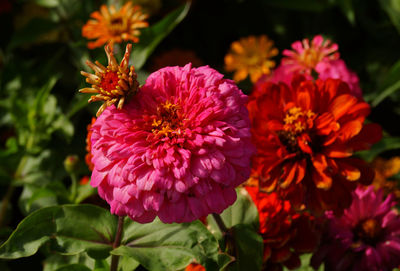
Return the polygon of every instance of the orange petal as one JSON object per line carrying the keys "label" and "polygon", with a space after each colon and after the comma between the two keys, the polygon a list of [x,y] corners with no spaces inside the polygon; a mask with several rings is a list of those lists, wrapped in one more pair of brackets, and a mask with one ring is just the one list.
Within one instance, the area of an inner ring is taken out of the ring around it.
{"label": "orange petal", "polygon": [[336,120],[337,120],[347,113],[347,111],[351,109],[357,102],[357,100],[354,96],[344,94],[346,95],[341,95],[339,96],[335,99],[333,101],[330,105],[328,109],[328,111],[332,112]]}

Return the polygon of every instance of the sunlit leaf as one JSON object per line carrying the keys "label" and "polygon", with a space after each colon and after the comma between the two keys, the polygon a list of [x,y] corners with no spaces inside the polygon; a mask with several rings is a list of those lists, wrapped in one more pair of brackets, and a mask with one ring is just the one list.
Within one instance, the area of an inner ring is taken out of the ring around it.
{"label": "sunlit leaf", "polygon": [[148,224],[141,224],[125,220],[125,226],[124,237],[122,241],[124,245],[112,251],[112,254],[131,257],[149,270],[178,270],[183,269],[192,262],[199,262],[209,270],[218,270],[218,244],[216,240],[201,222],[197,221],[191,223],[173,224],[164,224],[157,219],[153,222]]}
{"label": "sunlit leaf", "polygon": [[45,243],[51,240],[57,244],[54,247],[58,252],[70,255],[78,254],[85,251],[94,255],[104,255],[108,256],[112,246],[117,224],[117,218],[109,213],[109,211],[96,206],[80,204],[82,205],[70,205],[56,206],[44,208],[37,211],[24,218],[5,243],[0,246],[0,259],[13,259],[30,256],[36,253],[39,248]]}

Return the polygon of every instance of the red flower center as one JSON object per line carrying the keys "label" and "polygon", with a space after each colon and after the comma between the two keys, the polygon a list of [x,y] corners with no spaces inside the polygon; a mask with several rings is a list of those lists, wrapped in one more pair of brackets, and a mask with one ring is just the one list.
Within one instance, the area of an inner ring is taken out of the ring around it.
{"label": "red flower center", "polygon": [[171,137],[175,135],[179,135],[182,132],[180,128],[182,124],[181,120],[181,116],[180,112],[181,106],[177,104],[174,104],[168,101],[164,103],[160,104],[157,108],[157,116],[154,117],[151,126],[153,127],[152,131],[156,136],[160,136]]}
{"label": "red flower center", "polygon": [[118,72],[110,71],[108,70],[107,72],[102,74],[101,77],[101,81],[99,85],[99,86],[102,90],[106,92],[110,92],[110,93],[117,88],[119,80],[120,80],[118,76]]}

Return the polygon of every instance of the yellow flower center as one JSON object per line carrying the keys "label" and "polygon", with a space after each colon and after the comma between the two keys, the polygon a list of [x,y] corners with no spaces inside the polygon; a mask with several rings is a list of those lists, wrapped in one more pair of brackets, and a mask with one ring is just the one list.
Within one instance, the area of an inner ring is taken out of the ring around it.
{"label": "yellow flower center", "polygon": [[299,55],[298,60],[304,66],[311,69],[315,68],[318,63],[322,60],[325,55],[321,50],[316,50],[316,49],[311,47],[311,48],[306,49]]}
{"label": "yellow flower center", "polygon": [[157,117],[153,119],[152,126],[153,127],[152,132],[157,136],[172,137],[176,135],[180,135],[182,132],[180,128],[182,124],[181,119],[181,113],[180,115],[181,106],[177,104],[172,103],[168,101],[164,103],[160,104],[157,108]]}
{"label": "yellow flower center", "polygon": [[284,130],[290,133],[294,136],[298,135],[299,134],[312,127],[313,125],[313,121],[315,117],[315,113],[310,110],[303,111],[300,107],[291,107],[287,112],[284,118]]}
{"label": "yellow flower center", "polygon": [[373,218],[370,218],[363,221],[356,226],[354,231],[355,243],[352,245],[355,247],[360,244],[360,242],[368,244],[373,245],[378,241],[381,236],[382,232],[382,228],[378,221]]}
{"label": "yellow flower center", "polygon": [[286,147],[288,151],[292,153],[296,153],[301,152],[297,142],[297,136],[298,136],[309,129],[313,127],[313,121],[315,118],[315,113],[310,110],[303,110],[299,107],[293,107],[288,110],[287,111],[283,121],[284,121],[284,125],[283,129],[277,133],[281,141]]}

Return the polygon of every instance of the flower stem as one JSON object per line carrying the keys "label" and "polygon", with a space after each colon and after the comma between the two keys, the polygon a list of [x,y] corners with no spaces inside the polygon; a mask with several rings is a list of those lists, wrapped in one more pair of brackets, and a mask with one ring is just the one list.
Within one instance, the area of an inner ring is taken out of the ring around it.
{"label": "flower stem", "polygon": [[77,186],[77,182],[78,182],[77,178],[76,173],[72,173],[70,174],[71,182],[71,192],[70,196],[71,200],[73,203],[78,203],[76,202]]}
{"label": "flower stem", "polygon": [[213,218],[217,224],[219,228],[223,235],[229,234],[228,233],[228,228],[227,228],[219,214],[212,213]]}
{"label": "flower stem", "polygon": [[[123,230],[124,218],[123,216],[119,216],[118,221],[118,226],[117,231],[113,245],[113,247],[114,249],[120,246],[122,234]],[[120,256],[118,255],[112,255],[110,271],[117,271],[118,267],[119,259]]]}
{"label": "flower stem", "polygon": [[4,222],[8,206],[11,199],[15,190],[15,187],[13,183],[15,179],[18,179],[22,177],[22,173],[24,169],[28,159],[28,155],[26,155],[22,157],[14,175],[14,177],[10,184],[4,197],[1,202],[0,217],[0,228],[2,227]]}

